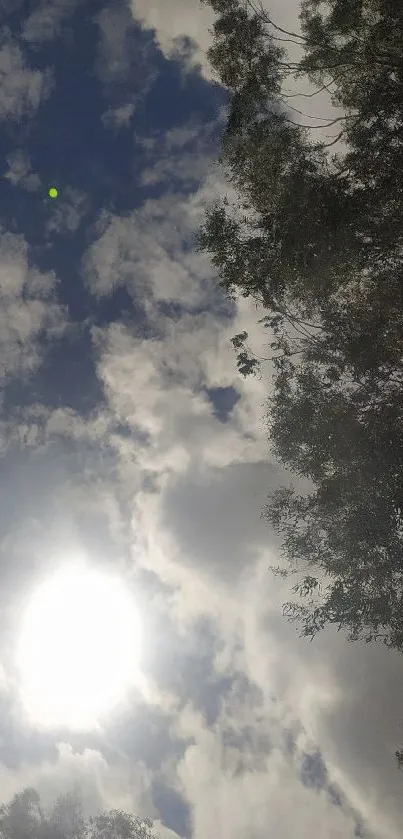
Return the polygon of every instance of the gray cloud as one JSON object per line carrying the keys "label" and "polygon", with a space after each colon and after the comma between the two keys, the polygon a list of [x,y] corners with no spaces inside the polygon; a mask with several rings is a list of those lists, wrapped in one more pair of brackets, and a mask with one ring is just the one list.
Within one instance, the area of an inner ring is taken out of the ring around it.
{"label": "gray cloud", "polygon": [[128,126],[135,111],[135,105],[132,101],[115,108],[108,109],[102,116],[102,120],[105,127],[119,129]]}
{"label": "gray cloud", "polygon": [[230,584],[255,559],[257,550],[275,540],[260,518],[260,510],[264,503],[266,492],[278,485],[281,473],[276,467],[263,463],[250,464],[242,463],[215,470],[206,470],[197,481],[196,476],[188,475],[182,477],[165,492],[163,501],[162,526],[179,535],[182,556],[186,562],[200,564],[206,572],[224,576]]}
{"label": "gray cloud", "polygon": [[24,786],[33,786],[37,788],[45,807],[50,805],[56,797],[69,791],[77,792],[82,799],[85,815],[93,815],[103,807],[116,807],[151,815],[156,815],[150,795],[150,776],[140,761],[135,767],[122,757],[120,761],[109,764],[100,752],[94,749],[87,748],[80,752],[75,752],[69,743],[61,742],[57,744],[56,759],[45,760],[36,766],[27,764],[20,766],[18,772],[3,767],[0,783],[0,796],[5,801]]}
{"label": "gray cloud", "polygon": [[8,179],[13,186],[21,186],[29,192],[39,190],[41,183],[39,176],[31,171],[31,166],[29,156],[25,150],[17,149],[9,154],[6,159],[9,167],[4,177]]}
{"label": "gray cloud", "polygon": [[100,36],[94,70],[103,85],[105,98],[113,104],[101,117],[105,125],[119,127],[128,119],[129,108],[135,108],[146,96],[156,77],[156,71],[149,59],[151,43],[141,42],[133,24],[133,18],[126,2],[118,0],[113,4],[105,6],[96,16]]}
{"label": "gray cloud", "polygon": [[213,160],[216,155],[216,145],[213,139],[213,132],[221,128],[221,115],[217,120],[209,124],[203,125],[190,123],[167,131],[164,135],[146,139],[146,143],[139,137],[138,141],[148,154],[151,162],[145,164],[140,176],[140,186],[146,186],[165,183],[169,186],[174,182],[178,183],[181,189],[188,193],[195,185],[203,182],[211,170]]}
{"label": "gray cloud", "polygon": [[277,748],[267,749],[256,741],[245,756],[243,738],[238,746],[228,741],[219,726],[206,727],[197,716],[191,715],[186,725],[192,728],[195,740],[188,748],[178,767],[178,774],[184,792],[193,804],[194,837],[203,837],[215,830],[225,835],[263,837],[268,831],[283,839],[294,835],[297,827],[300,839],[317,835],[343,839],[355,836],[355,822],[352,816],[339,807],[335,807],[325,792],[314,792],[301,783],[298,768]]}
{"label": "gray cloud", "polygon": [[0,41],[0,120],[17,120],[35,113],[41,102],[49,96],[53,84],[51,71],[30,70],[27,66],[24,56],[19,46],[8,37],[3,36]]}
{"label": "gray cloud", "polygon": [[61,334],[66,325],[66,313],[55,298],[56,278],[52,273],[43,274],[28,267],[28,250],[23,237],[3,233],[0,237],[0,263],[1,267],[0,288],[1,309],[0,314],[0,378],[4,381],[13,376],[23,376],[35,370],[41,362],[44,352],[40,339],[45,336],[49,339],[55,338]]}
{"label": "gray cloud", "polygon": [[59,196],[53,203],[52,208],[52,214],[46,225],[46,231],[48,236],[54,233],[75,233],[90,208],[90,203],[88,197],[82,191],[68,187],[60,191]]}
{"label": "gray cloud", "polygon": [[24,24],[22,31],[22,37],[28,42],[32,44],[39,44],[53,39],[59,35],[64,22],[74,11],[77,6],[77,0],[41,0],[35,7],[33,12],[29,15]]}

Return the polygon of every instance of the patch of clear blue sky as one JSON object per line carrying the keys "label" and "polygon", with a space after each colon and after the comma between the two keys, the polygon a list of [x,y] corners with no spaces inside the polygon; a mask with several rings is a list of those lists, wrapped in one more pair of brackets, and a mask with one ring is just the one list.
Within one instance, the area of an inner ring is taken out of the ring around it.
{"label": "patch of clear blue sky", "polygon": [[215,414],[221,422],[225,422],[227,420],[236,404],[239,400],[240,396],[234,388],[230,387],[217,387],[215,388],[206,389],[207,394],[215,406]]}
{"label": "patch of clear blue sky", "polygon": [[152,784],[152,793],[153,801],[159,813],[161,819],[166,826],[173,830],[186,839],[192,835],[192,825],[190,808],[188,804],[174,788],[166,785],[159,778],[154,778]]}
{"label": "patch of clear blue sky", "polygon": [[[42,270],[54,270],[60,281],[59,299],[68,306],[70,318],[80,324],[86,319],[104,326],[122,317],[134,322],[139,330],[145,329],[144,316],[123,288],[111,297],[97,301],[85,289],[80,269],[83,254],[97,235],[94,225],[102,210],[120,215],[128,214],[148,197],[158,197],[162,190],[173,189],[170,183],[146,189],[136,186],[138,176],[146,164],[145,152],[134,138],[134,134],[144,137],[161,135],[194,119],[203,124],[215,119],[225,98],[223,91],[207,83],[197,71],[184,76],[178,63],[164,59],[154,41],[152,32],[141,30],[133,21],[127,30],[126,44],[129,72],[111,84],[103,82],[95,70],[101,33],[96,19],[99,11],[112,6],[98,0],[89,0],[80,5],[54,41],[37,45],[20,43],[31,68],[53,68],[55,83],[51,96],[42,104],[34,117],[4,124],[0,136],[0,160],[4,161],[10,152],[22,148],[29,156],[33,171],[39,175],[43,185],[42,191],[31,193],[3,178],[0,193],[0,223],[11,232],[23,234],[30,246],[30,262]],[[77,331],[73,341],[68,337],[54,347],[47,363],[28,384],[11,387],[7,403],[39,401],[56,406],[63,404],[86,413],[103,397],[95,376],[88,327]],[[46,225],[56,211],[58,203],[47,198],[47,189],[53,182],[60,188],[60,203],[67,188],[79,190],[89,197],[89,209],[77,230],[46,233]],[[115,131],[106,128],[101,118],[107,109],[129,101],[133,96],[137,102],[134,114],[126,128]],[[23,19],[33,4],[22,4],[18,13],[8,16],[7,27],[18,42]],[[114,0],[113,8],[127,8],[123,0]],[[148,151],[147,166],[151,163]]]}

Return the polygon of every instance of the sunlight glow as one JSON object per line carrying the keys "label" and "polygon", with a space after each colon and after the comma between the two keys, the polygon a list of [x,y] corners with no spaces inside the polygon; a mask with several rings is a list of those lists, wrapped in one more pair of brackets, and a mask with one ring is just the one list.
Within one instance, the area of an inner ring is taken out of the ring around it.
{"label": "sunlight glow", "polygon": [[33,593],[22,620],[21,633],[17,648],[17,664],[20,675],[21,697],[26,710],[33,721],[45,726],[66,725],[72,728],[90,728],[96,726],[102,716],[121,700],[130,686],[136,684],[141,652],[141,629],[139,617],[129,591],[120,578],[85,567],[70,567],[59,571],[42,583]]}

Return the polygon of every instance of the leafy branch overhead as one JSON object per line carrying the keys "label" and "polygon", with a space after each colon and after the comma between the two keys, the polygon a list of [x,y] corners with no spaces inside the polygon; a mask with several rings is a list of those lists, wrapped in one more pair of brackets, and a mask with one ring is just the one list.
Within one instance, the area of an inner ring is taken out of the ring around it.
{"label": "leafy branch overhead", "polygon": [[[221,163],[237,200],[224,199],[209,208],[199,238],[200,248],[210,254],[223,290],[231,297],[250,297],[264,307],[269,351],[263,360],[249,351],[246,331],[232,339],[242,375],[256,374],[264,363],[274,375],[266,416],[272,453],[298,478],[309,482],[309,494],[299,494],[293,485],[270,495],[264,514],[281,536],[284,565],[298,577],[293,601],[285,605],[286,616],[299,622],[303,635],[312,636],[329,623],[347,631],[350,639],[381,640],[403,651],[403,535],[400,512],[403,507],[403,139],[403,5],[389,0],[302,0],[300,11],[301,33],[285,31],[262,8],[241,0],[208,0],[216,15],[209,58],[219,81],[229,90],[228,121],[222,138]],[[294,93],[284,94],[283,87],[291,72],[315,85],[312,95],[327,89],[334,105],[341,109],[339,139],[344,140],[341,152],[295,121]],[[300,44],[303,58],[297,63],[287,58],[288,41]]]}

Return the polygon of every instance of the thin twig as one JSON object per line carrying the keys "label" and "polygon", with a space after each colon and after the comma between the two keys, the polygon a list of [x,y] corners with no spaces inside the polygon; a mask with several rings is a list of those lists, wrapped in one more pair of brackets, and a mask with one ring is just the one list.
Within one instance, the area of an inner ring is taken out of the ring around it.
{"label": "thin twig", "polygon": [[275,29],[285,34],[299,39],[303,42],[306,40],[304,36],[298,33],[286,30],[275,24],[270,18],[264,11],[262,5],[260,7],[260,12],[255,8],[251,0],[247,0],[247,4],[253,11],[255,15],[267,23],[271,25]]}
{"label": "thin twig", "polygon": [[[300,123],[294,121],[286,117],[285,116],[285,120],[289,123],[298,127],[313,129],[321,129],[330,127],[338,122],[348,119],[348,117],[338,117],[324,125],[312,125]],[[344,128],[343,131],[344,134]]]}
{"label": "thin twig", "polygon": [[[301,115],[311,119],[317,119],[321,120],[325,122],[330,121],[330,117],[326,118],[323,118],[319,116],[311,115],[301,111],[293,106],[290,105],[284,102],[282,103],[288,108],[292,110]],[[346,119],[347,117],[343,116],[345,117],[340,117],[340,119]],[[282,101],[282,99],[280,96],[280,101]],[[325,127],[327,126],[322,126]]]}
{"label": "thin twig", "polygon": [[329,143],[321,143],[318,145],[322,148],[329,148],[336,144],[342,137],[345,133],[345,129],[343,129],[337,136],[336,138]]}
{"label": "thin twig", "polygon": [[336,85],[338,80],[341,78],[342,74],[340,74],[326,84],[325,82],[318,90],[308,94],[306,93],[298,93],[288,94],[282,93],[283,98],[294,98],[300,96],[304,98],[311,98],[326,90],[333,96],[334,92],[330,90],[330,85]]}

